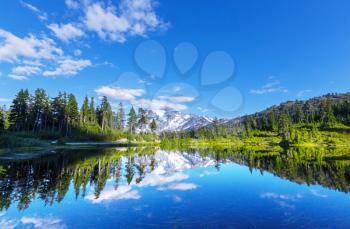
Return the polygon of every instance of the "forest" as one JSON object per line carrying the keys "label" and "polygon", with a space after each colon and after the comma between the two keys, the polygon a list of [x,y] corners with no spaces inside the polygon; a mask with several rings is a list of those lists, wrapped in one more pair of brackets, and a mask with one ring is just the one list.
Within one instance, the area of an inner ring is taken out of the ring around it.
{"label": "forest", "polygon": [[215,144],[220,138],[222,142],[238,144],[252,144],[254,145],[263,143],[272,144],[277,144],[281,146],[286,147],[293,145],[308,145],[313,146],[317,145],[342,146],[350,147],[350,92],[343,94],[329,94],[304,101],[290,101],[269,108],[263,111],[254,114],[241,117],[225,122],[215,119],[211,125],[195,130],[187,132],[173,133],[164,133],[165,138],[185,144],[190,139],[197,139],[197,142],[212,140]]}
{"label": "forest", "polygon": [[142,131],[147,124],[151,131],[155,131],[157,127],[155,120],[147,120],[146,111],[140,107],[137,113],[132,106],[126,115],[122,102],[120,102],[117,108],[117,112],[113,112],[111,104],[105,96],[101,98],[100,104],[96,106],[94,97],[88,98],[86,96],[80,109],[76,98],[72,93],[60,92],[56,97],[50,98],[47,94],[44,89],[37,89],[32,96],[27,89],[21,89],[15,97],[9,109],[4,108],[0,109],[0,145],[10,147],[14,144],[13,137],[16,136],[24,137],[24,142],[26,137],[32,137],[40,139],[55,139],[86,140],[105,141],[123,138],[153,139],[153,133],[140,133],[136,134],[136,126],[140,126]]}
{"label": "forest", "polygon": [[319,145],[334,146],[343,146],[350,147],[350,93],[338,94],[329,94],[304,101],[289,101],[269,108],[263,111],[233,119],[220,120],[215,118],[211,125],[186,131],[160,133],[159,137],[155,132],[158,126],[154,119],[148,121],[147,112],[144,108],[138,108],[137,113],[133,106],[126,114],[123,104],[119,103],[114,112],[111,104],[105,96],[100,98],[100,103],[96,104],[94,97],[85,97],[83,104],[79,107],[76,97],[72,94],[61,92],[51,99],[43,89],[37,89],[32,96],[28,90],[21,89],[15,97],[9,109],[4,108],[0,109],[0,147],[7,147],[40,145],[42,140],[79,141],[113,141],[124,138],[137,143],[143,142],[154,143],[161,141],[162,145],[204,145],[213,144],[250,145],[278,145],[283,147],[296,146],[315,146]]}

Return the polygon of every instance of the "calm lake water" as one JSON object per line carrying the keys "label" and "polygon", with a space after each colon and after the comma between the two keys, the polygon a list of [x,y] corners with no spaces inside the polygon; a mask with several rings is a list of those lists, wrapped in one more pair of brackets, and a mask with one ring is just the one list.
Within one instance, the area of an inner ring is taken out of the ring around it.
{"label": "calm lake water", "polygon": [[340,150],[306,150],[298,149],[280,152],[245,150],[206,150],[176,151],[144,148],[124,149],[91,149],[61,150],[46,152],[45,156],[38,154],[33,158],[27,158],[25,153],[0,156],[0,228],[270,228],[350,228],[350,162],[348,152]]}

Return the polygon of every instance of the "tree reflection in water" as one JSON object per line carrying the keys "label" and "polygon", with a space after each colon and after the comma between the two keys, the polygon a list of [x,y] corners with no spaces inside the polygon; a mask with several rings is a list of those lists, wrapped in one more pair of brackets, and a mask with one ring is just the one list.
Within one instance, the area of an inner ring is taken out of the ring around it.
{"label": "tree reflection in water", "polygon": [[[49,205],[63,200],[71,184],[74,188],[76,198],[84,197],[88,186],[94,187],[94,197],[98,199],[108,180],[112,178],[114,182],[114,189],[117,190],[124,177],[129,186],[133,180],[136,184],[140,184],[147,174],[153,171],[163,161],[162,157],[154,157],[161,151],[150,148],[131,148],[125,151],[111,149],[67,150],[63,150],[55,154],[31,159],[14,159],[0,160],[0,210],[8,209],[12,203],[16,203],[19,210],[25,210],[35,198],[39,198]],[[350,192],[350,161],[345,150],[328,150],[297,148],[282,152],[260,151],[249,149],[241,149],[237,150],[229,149],[206,149],[196,150],[190,149],[183,152],[174,152],[180,155],[187,155],[186,161],[193,167],[202,166],[200,158],[208,158],[213,161],[213,165],[219,170],[221,163],[232,162],[247,166],[252,170],[257,168],[262,172],[267,171],[282,178],[298,183],[317,184],[344,192]],[[176,167],[176,161],[172,161],[172,165]]]}

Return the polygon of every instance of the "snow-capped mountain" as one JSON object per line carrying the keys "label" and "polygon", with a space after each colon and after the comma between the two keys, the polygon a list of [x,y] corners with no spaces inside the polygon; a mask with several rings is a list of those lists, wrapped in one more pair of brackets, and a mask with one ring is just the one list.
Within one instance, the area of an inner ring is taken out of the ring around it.
{"label": "snow-capped mountain", "polygon": [[[210,118],[193,114],[186,114],[178,111],[170,110],[161,111],[155,112],[149,110],[147,113],[147,119],[149,124],[153,118],[156,121],[157,127],[156,133],[168,132],[179,131],[186,131],[196,129],[211,124],[213,120]],[[149,132],[150,130],[149,125],[142,127],[140,126],[137,127],[137,132]]]}

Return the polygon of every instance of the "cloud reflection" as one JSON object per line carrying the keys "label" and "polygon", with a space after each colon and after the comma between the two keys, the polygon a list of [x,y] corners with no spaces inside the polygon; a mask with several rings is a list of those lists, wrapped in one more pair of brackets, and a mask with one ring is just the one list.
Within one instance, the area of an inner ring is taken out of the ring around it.
{"label": "cloud reflection", "polygon": [[106,189],[101,192],[100,196],[96,200],[94,193],[90,193],[86,198],[88,200],[92,202],[93,203],[99,203],[107,201],[116,200],[137,199],[141,198],[140,194],[139,194],[138,190],[132,190],[132,186],[123,185],[118,187],[118,189],[115,189],[111,187]]}

